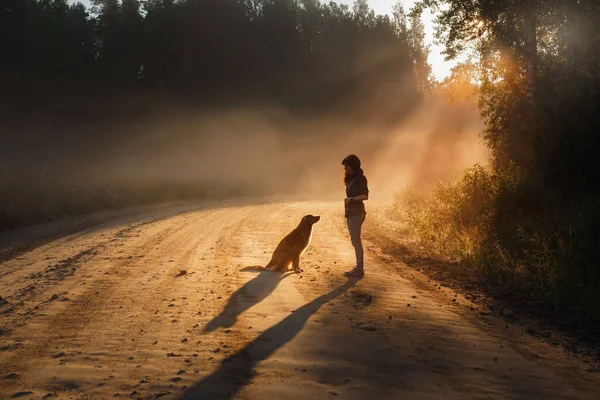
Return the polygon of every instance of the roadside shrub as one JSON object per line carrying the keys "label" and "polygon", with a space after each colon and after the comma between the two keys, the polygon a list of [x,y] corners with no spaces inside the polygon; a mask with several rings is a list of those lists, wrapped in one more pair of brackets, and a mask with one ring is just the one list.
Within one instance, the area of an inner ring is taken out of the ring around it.
{"label": "roadside shrub", "polygon": [[433,247],[437,253],[447,258],[457,261],[463,261],[472,258],[477,245],[482,241],[485,233],[485,228],[489,223],[491,216],[494,192],[490,189],[494,186],[493,175],[480,164],[464,172],[461,178],[454,182],[440,182],[435,185],[430,192],[425,193],[412,190],[406,190],[397,194],[395,202],[396,211],[403,221],[407,231],[418,240]]}
{"label": "roadside shrub", "polygon": [[524,177],[516,167],[512,166],[499,173],[479,165],[465,171],[461,177],[451,182],[440,182],[427,193],[408,190],[398,193],[394,202],[395,213],[402,221],[405,234],[434,250],[437,254],[449,260],[461,262],[465,266],[481,273],[497,285],[553,307],[570,309],[585,319],[600,322],[600,250],[597,245],[600,234],[600,200],[592,198],[578,201],[567,200],[549,191],[535,177]]}

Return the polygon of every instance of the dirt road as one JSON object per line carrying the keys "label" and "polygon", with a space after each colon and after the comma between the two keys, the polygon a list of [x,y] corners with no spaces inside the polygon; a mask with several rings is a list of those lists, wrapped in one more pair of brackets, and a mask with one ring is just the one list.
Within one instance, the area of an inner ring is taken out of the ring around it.
{"label": "dirt road", "polygon": [[[352,266],[353,254],[338,203],[293,202],[264,203],[239,200],[178,206],[115,219],[45,244],[0,265],[0,398],[37,398],[305,399],[600,399],[597,375],[585,375],[579,364],[557,351],[505,327],[498,317],[481,315],[468,309],[468,300],[432,285],[396,260],[380,258],[376,245],[367,242],[366,277],[359,281],[347,281],[341,274]],[[301,260],[302,274],[275,275],[271,273],[239,272],[240,267],[266,263],[279,239],[291,230],[306,212],[323,216],[315,226],[312,244]]]}

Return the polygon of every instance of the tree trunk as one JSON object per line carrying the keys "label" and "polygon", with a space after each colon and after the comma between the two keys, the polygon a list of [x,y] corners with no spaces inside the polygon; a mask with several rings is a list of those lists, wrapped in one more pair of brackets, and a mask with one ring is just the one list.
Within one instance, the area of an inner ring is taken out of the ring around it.
{"label": "tree trunk", "polygon": [[535,105],[537,73],[538,65],[537,42],[537,35],[536,31],[537,25],[537,2],[535,1],[527,2],[525,13],[525,25],[526,45],[528,92],[529,100],[534,107]]}

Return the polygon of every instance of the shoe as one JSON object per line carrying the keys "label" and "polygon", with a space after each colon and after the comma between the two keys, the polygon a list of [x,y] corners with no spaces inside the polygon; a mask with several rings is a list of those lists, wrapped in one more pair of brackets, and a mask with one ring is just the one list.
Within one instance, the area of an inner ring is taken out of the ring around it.
{"label": "shoe", "polygon": [[363,270],[359,270],[355,268],[355,269],[352,270],[344,273],[344,276],[349,277],[353,277],[360,278],[364,277],[364,272]]}

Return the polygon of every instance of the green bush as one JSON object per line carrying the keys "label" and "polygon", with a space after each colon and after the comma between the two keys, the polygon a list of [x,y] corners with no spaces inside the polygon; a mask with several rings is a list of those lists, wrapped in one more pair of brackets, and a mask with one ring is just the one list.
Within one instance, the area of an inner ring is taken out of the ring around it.
{"label": "green bush", "polygon": [[407,190],[399,193],[396,197],[396,208],[402,219],[408,232],[421,241],[433,246],[438,253],[450,259],[462,261],[472,258],[478,244],[483,240],[484,228],[489,223],[494,193],[490,189],[494,186],[493,177],[489,171],[479,164],[465,172],[459,180],[450,183],[440,182],[428,193],[423,193],[412,190]]}
{"label": "green bush", "polygon": [[400,217],[407,233],[445,258],[463,263],[465,267],[481,272],[493,282],[506,288],[558,308],[568,308],[588,318],[600,319],[600,253],[597,246],[600,226],[600,201],[592,198],[578,201],[563,200],[555,193],[548,192],[536,178],[523,176],[513,165],[500,174],[477,164],[452,183],[439,183],[428,193],[407,190],[398,194],[395,203],[396,214]]}

